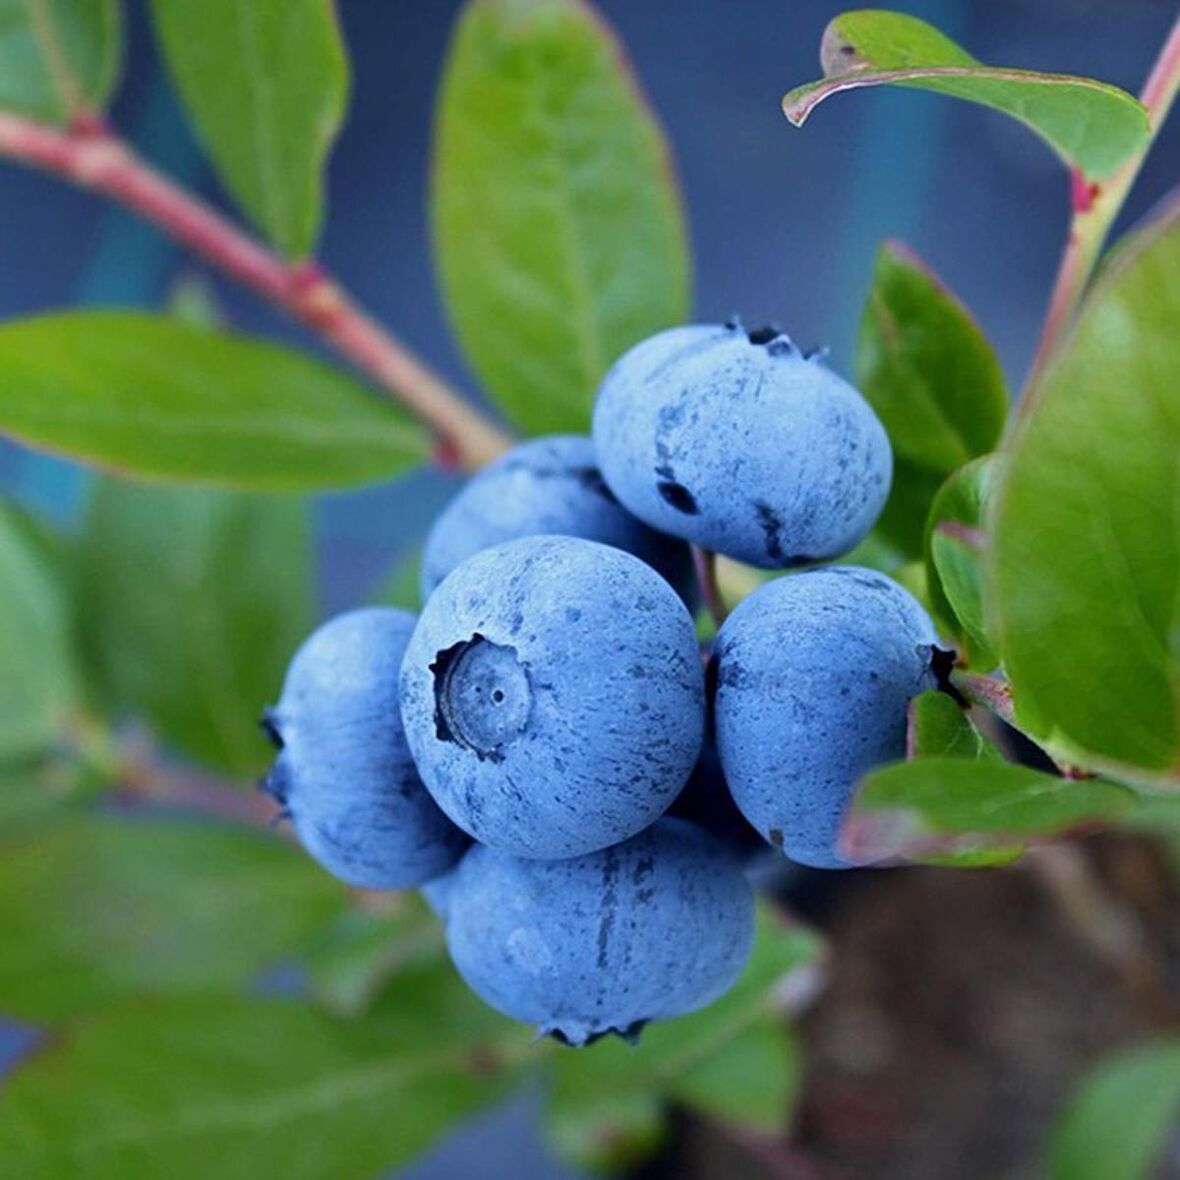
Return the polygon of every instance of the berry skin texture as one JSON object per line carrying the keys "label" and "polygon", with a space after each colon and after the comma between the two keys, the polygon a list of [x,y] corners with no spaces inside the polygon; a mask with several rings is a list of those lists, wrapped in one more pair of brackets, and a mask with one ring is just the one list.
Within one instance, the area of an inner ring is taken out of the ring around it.
{"label": "berry skin texture", "polygon": [[421,587],[423,602],[450,571],[473,554],[491,546],[527,536],[546,534],[572,536],[607,544],[631,553],[663,574],[691,610],[696,610],[698,595],[690,551],[684,543],[655,532],[624,510],[600,474],[591,439],[581,435],[563,435],[532,439],[517,446],[472,478],[437,518],[424,547]]}
{"label": "berry skin texture", "polygon": [[876,765],[904,757],[908,702],[918,693],[935,685],[930,665],[937,635],[921,605],[896,582],[872,570],[847,565],[806,572],[768,582],[743,601],[723,624],[716,641],[714,720],[722,766],[734,800],[751,824],[793,861],[819,868],[850,868],[837,849],[839,828],[857,780]]}
{"label": "berry skin texture", "polygon": [[281,749],[262,787],[282,805],[304,847],[321,865],[351,886],[374,889],[402,889],[422,885],[450,869],[460,858],[469,840],[447,819],[421,783],[405,740],[397,697],[399,668],[415,622],[412,613],[388,608],[368,608],[345,613],[325,623],[304,642],[289,667],[279,705],[267,712],[264,724]]}
{"label": "berry skin texture", "polygon": [[869,532],[886,502],[892,474],[892,457],[887,435],[867,400],[813,356],[804,356],[786,336],[770,328],[748,334],[739,326],[694,325],[662,332],[626,352],[608,372],[598,392],[593,418],[593,439],[605,480],[625,507],[653,528],[762,568],[782,568],[836,556],[855,546]]}
{"label": "berry skin texture", "polygon": [[439,585],[422,612],[403,663],[400,700],[407,738],[425,785],[452,820],[481,843],[524,857],[552,858],[578,856],[627,839],[658,818],[683,786],[699,754],[704,728],[703,672],[690,615],[665,580],[631,554],[586,540],[532,536],[482,551],[461,565]]}
{"label": "berry skin texture", "polygon": [[683,820],[665,819],[625,843],[581,857],[558,861],[528,860],[476,845],[457,869],[448,899],[447,943],[455,965],[469,986],[490,1006],[575,1047],[612,1032],[633,1040],[645,1023],[694,1011],[714,1001],[736,981],[748,956],[753,938],[754,904],[752,891],[732,854],[710,834]]}

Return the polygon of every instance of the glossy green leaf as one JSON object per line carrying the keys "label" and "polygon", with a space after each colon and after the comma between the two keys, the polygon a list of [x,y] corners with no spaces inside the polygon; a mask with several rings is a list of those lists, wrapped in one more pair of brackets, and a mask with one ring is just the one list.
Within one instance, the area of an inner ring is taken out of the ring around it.
{"label": "glossy green leaf", "polygon": [[1071,1099],[1059,1121],[1052,1139],[1049,1174],[1052,1180],[1146,1180],[1153,1175],[1180,1118],[1180,1040],[1168,1039],[1141,1045],[1109,1058],[1087,1077]]}
{"label": "glossy green leaf", "polygon": [[118,75],[122,49],[120,11],[117,0],[0,0],[0,110],[19,114],[43,121],[63,124],[80,115],[97,112],[108,100]]}
{"label": "glossy green leaf", "polygon": [[196,489],[167,489],[103,480],[96,485],[85,530],[81,596],[88,653],[108,706],[148,719],[163,739],[183,752],[233,774],[254,775],[264,768],[272,754],[257,724],[264,708],[277,699],[288,662],[313,625],[310,527],[306,505],[298,499]]}
{"label": "glossy green leaf", "polygon": [[6,950],[0,958],[0,1013],[32,1020],[50,1020],[98,1007],[129,993],[240,988],[261,969],[289,953],[344,902],[345,890],[299,852],[266,835],[244,830],[154,819],[85,816],[5,840],[0,857],[0,935]]}
{"label": "glossy green leaf", "polygon": [[420,899],[411,894],[382,895],[379,909],[375,900],[363,908],[357,905],[342,913],[307,946],[309,982],[313,993],[330,1012],[352,1018],[366,1012],[387,981],[408,965],[441,962],[445,954],[443,926]]}
{"label": "glossy green leaf", "polygon": [[992,671],[998,661],[988,629],[985,593],[986,579],[984,565],[987,542],[985,530],[986,502],[995,478],[996,457],[986,455],[964,466],[947,480],[933,500],[926,524],[924,551],[929,591],[935,613],[946,622],[955,638],[959,652],[969,666],[983,672]]}
{"label": "glossy green leaf", "polygon": [[954,853],[974,853],[1009,849],[1023,839],[1055,837],[1074,829],[1109,823],[1133,802],[1133,792],[1103,780],[1073,780],[1060,778],[1026,767],[994,760],[941,756],[891,764],[870,773],[862,780],[842,835],[842,846],[851,860],[870,861],[897,858],[917,860]]}
{"label": "glossy green leaf", "polygon": [[153,0],[155,24],[166,61],[188,112],[225,185],[264,233],[289,257],[302,258],[313,251],[323,214],[323,175],[326,158],[344,119],[349,85],[348,64],[332,0],[202,0],[198,3]]}
{"label": "glossy green leaf", "polygon": [[429,437],[398,408],[377,398],[340,372],[286,348],[226,335],[165,318],[135,313],[77,312],[13,321],[0,327],[0,431],[23,443],[105,468],[146,478],[267,490],[300,490],[360,484],[392,476],[429,455]]}
{"label": "glossy green leaf", "polygon": [[679,1101],[758,1131],[774,1131],[786,1125],[798,1081],[799,1055],[780,1014],[783,991],[816,969],[822,943],[806,929],[785,927],[767,908],[759,912],[758,934],[751,959],[739,983],[716,1003],[695,1014],[645,1027],[638,1049],[614,1039],[602,1040],[583,1052],[558,1054],[553,1061],[554,1083],[547,1123],[550,1142],[564,1157],[581,1166],[614,1166],[633,1161],[659,1142],[659,1127],[652,1117],[664,1102]]}
{"label": "glossy green leaf", "polygon": [[610,30],[585,0],[476,0],[464,8],[449,54],[436,129],[433,214],[437,260],[450,317],[461,344],[492,397],[519,426],[532,433],[586,430],[594,392],[607,367],[632,343],[685,318],[688,309],[689,269],[683,216],[666,145]]}
{"label": "glossy green leaf", "polygon": [[0,761],[8,762],[42,752],[59,734],[78,693],[79,686],[67,599],[57,571],[16,510],[0,503]]}
{"label": "glossy green leaf", "polygon": [[879,529],[909,557],[922,556],[922,533],[933,494],[944,478],[975,457],[997,446],[1007,414],[1009,401],[1003,375],[993,349],[969,313],[921,261],[900,243],[885,243],[878,255],[857,341],[856,382],[887,428],[895,455],[894,483]]}
{"label": "glossy green leaf", "polygon": [[338,1021],[297,1002],[224,996],[159,999],[122,1006],[78,1023],[17,1069],[0,1094],[0,1173],[16,1177],[84,1177],[88,1180],[153,1180],[165,1171],[171,1180],[281,1176],[289,1180],[369,1180],[415,1158],[449,1127],[504,1093],[536,1053],[527,1032],[490,1015],[447,968],[406,977],[383,1014],[358,1023]]}
{"label": "glossy green leaf", "polygon": [[1004,475],[993,494],[989,599],[995,614],[997,636],[1022,727],[1068,759],[1130,780],[1180,782],[1180,240],[1180,201],[1166,215],[1137,234],[1102,275],[1086,302],[1074,335],[1037,389],[1037,405],[1015,437]]}
{"label": "glossy green leaf", "polygon": [[985,66],[927,22],[906,14],[877,10],[857,10],[835,17],[825,30],[820,53],[824,79],[792,89],[783,99],[783,109],[794,126],[801,126],[815,107],[825,99],[841,91],[884,84],[924,89],[985,105],[1016,118],[1044,139],[1064,161],[1094,180],[1104,180],[1148,142],[1149,124],[1146,109],[1129,94],[1111,85],[1076,76]]}

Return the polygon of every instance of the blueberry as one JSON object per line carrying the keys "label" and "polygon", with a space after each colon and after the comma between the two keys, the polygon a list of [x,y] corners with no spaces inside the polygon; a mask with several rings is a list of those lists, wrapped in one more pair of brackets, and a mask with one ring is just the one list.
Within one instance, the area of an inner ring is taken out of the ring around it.
{"label": "blueberry", "polygon": [[813,355],[805,356],[774,328],[748,334],[736,325],[680,327],[654,336],[623,355],[603,379],[594,409],[592,436],[606,482],[627,509],[650,526],[754,565],[775,569],[835,556],[856,545],[871,529],[887,499],[893,466],[888,438],[868,402]]}
{"label": "blueberry", "polygon": [[658,818],[683,786],[700,751],[704,721],[703,673],[690,616],[667,582],[636,557],[608,546],[574,538],[533,536],[484,550],[463,563],[443,581],[424,607],[403,662],[401,697],[406,736],[424,782],[444,811],[476,840],[517,855],[547,858],[576,856],[627,839]]}
{"label": "blueberry", "polygon": [[263,726],[281,748],[263,787],[282,805],[305,849],[328,870],[352,886],[376,889],[401,889],[420,885],[445,872],[458,860],[469,841],[445,816],[422,785],[406,744],[398,704],[398,672],[415,620],[407,611],[373,607],[343,614],[324,624],[305,641],[290,665],[279,704],[267,713]]}
{"label": "blueberry", "polygon": [[646,1022],[684,1014],[709,1004],[734,984],[750,952],[755,907],[752,892],[732,854],[714,837],[684,820],[665,819],[627,842],[577,858],[557,861],[529,860],[477,845],[462,861],[450,890],[447,941],[453,961],[468,985],[492,1007],[577,1047],[611,1032],[633,1039]]}
{"label": "blueberry", "polygon": [[698,597],[690,552],[684,543],[659,534],[633,517],[621,506],[602,478],[589,437],[567,435],[533,439],[517,446],[472,478],[439,516],[428,535],[423,554],[422,593],[424,602],[447,574],[468,557],[495,544],[537,534],[567,535],[603,543],[625,550],[652,566],[670,582],[691,610],[695,610]]}
{"label": "blueberry", "polygon": [[796,862],[822,868],[849,867],[837,849],[839,827],[857,780],[875,765],[905,756],[907,702],[917,693],[934,686],[931,664],[936,636],[931,621],[917,601],[895,582],[874,571],[845,565],[807,572],[767,582],[739,605],[722,626],[716,642],[714,712],[717,741],[725,776],[738,807],[761,834]]}

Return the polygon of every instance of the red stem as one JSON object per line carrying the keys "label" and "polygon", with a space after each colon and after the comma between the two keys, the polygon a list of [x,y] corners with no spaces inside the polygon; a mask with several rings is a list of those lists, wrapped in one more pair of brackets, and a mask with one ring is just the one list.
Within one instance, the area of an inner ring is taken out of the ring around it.
{"label": "red stem", "polygon": [[716,573],[716,554],[693,544],[691,548],[696,576],[704,604],[718,629],[722,626],[728,614],[718,583]]}
{"label": "red stem", "polygon": [[430,426],[468,469],[477,469],[508,446],[508,437],[465,401],[439,376],[354,303],[329,274],[313,262],[291,265],[242,231],[226,217],[137,158],[129,146],[93,119],[78,123],[67,133],[8,114],[0,114],[0,154],[46,171],[105,196],[142,217],[225,274],[291,314]]}
{"label": "red stem", "polygon": [[1034,360],[1027,379],[1018,414],[1025,418],[1037,402],[1042,376],[1073,320],[1112,224],[1134,182],[1180,87],[1180,18],[1179,14],[1141,91],[1140,100],[1148,112],[1151,134],[1147,144],[1102,185],[1092,183],[1075,169],[1071,174],[1071,199],[1073,211],[1069,231]]}

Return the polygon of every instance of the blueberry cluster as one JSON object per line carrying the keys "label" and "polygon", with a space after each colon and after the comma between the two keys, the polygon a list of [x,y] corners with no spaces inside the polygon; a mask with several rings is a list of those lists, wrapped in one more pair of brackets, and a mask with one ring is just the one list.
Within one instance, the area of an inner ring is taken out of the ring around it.
{"label": "blueberry cluster", "polygon": [[310,853],[347,883],[376,890],[420,887],[445,923],[450,954],[466,982],[493,1007],[576,1046],[610,1032],[632,1038],[646,1022],[696,1010],[732,986],[750,950],[755,906],[743,865],[753,847],[775,846],[797,863],[847,868],[837,841],[854,783],[872,766],[903,755],[908,700],[931,684],[935,631],[921,606],[900,586],[874,571],[850,566],[820,568],[769,581],[735,608],[703,655],[692,618],[699,601],[689,542],[762,567],[783,569],[844,553],[871,530],[889,489],[892,456],[880,423],[858,392],[774,330],[749,333],[732,325],[683,327],[660,333],[626,353],[605,377],[594,411],[593,437],[554,436],[523,443],[470,481],[435,523],[425,547],[420,616],[384,607],[354,611],[326,623],[299,650],[266,725],[280,751],[266,782]]}

